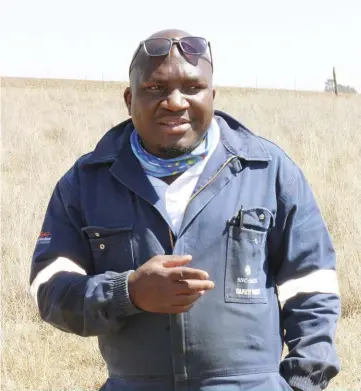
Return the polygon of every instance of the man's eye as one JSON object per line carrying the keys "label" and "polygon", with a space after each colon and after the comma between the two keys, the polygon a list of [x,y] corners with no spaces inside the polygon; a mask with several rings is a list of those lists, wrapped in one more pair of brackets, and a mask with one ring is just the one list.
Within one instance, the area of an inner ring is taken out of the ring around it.
{"label": "man's eye", "polygon": [[158,91],[163,90],[163,86],[159,85],[151,85],[153,86],[149,86],[148,85],[147,90],[154,91]]}
{"label": "man's eye", "polygon": [[200,91],[203,87],[199,85],[189,85],[186,89],[190,92],[194,93]]}

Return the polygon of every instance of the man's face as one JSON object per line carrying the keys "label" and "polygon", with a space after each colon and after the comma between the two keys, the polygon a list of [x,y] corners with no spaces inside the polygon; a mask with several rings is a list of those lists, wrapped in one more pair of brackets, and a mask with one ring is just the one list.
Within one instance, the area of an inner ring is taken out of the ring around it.
{"label": "man's face", "polygon": [[139,133],[144,147],[150,153],[159,157],[168,158],[178,156],[192,151],[201,139],[211,122],[213,115],[213,108],[214,92],[212,82],[212,69],[208,61],[200,58],[195,61],[190,62],[180,54],[177,45],[173,45],[170,53],[166,58],[148,57],[143,53],[144,59],[132,72],[131,87],[126,90],[124,95],[127,106],[135,127]]}

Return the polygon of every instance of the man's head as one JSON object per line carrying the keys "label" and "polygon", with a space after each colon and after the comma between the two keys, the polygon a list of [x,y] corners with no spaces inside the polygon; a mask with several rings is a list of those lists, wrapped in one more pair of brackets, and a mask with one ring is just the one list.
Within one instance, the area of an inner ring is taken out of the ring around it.
{"label": "man's head", "polygon": [[[178,156],[193,150],[202,138],[211,122],[213,115],[213,102],[215,94],[213,87],[213,73],[208,51],[202,55],[190,55],[182,51],[177,43],[173,43],[168,55],[154,57],[147,54],[142,46],[133,61],[130,76],[130,86],[125,90],[124,97],[134,125],[139,133],[145,148],[152,154],[160,157],[167,158]],[[192,35],[183,31],[177,30],[165,30],[154,34],[149,38],[173,38],[178,39]]]}

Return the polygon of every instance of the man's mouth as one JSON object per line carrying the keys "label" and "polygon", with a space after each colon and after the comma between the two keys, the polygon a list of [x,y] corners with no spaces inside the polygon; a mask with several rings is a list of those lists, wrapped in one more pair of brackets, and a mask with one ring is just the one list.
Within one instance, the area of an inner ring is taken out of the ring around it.
{"label": "man's mouth", "polygon": [[157,122],[161,125],[161,126],[166,132],[175,133],[180,133],[184,132],[189,129],[190,125],[190,121],[186,119],[180,118],[178,119],[163,119]]}

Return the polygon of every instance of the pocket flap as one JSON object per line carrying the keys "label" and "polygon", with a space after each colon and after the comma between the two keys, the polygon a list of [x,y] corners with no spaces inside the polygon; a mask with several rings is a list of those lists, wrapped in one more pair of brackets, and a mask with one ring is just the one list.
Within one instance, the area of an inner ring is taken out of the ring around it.
{"label": "pocket flap", "polygon": [[264,231],[270,230],[274,224],[274,217],[272,213],[268,209],[264,208],[254,208],[248,209],[243,210],[243,224],[245,228],[250,227],[248,228]]}
{"label": "pocket flap", "polygon": [[133,227],[131,226],[115,227],[93,226],[87,226],[85,227],[81,227],[82,231],[86,233],[89,239],[95,239],[104,238],[120,233],[124,232],[131,231]]}

